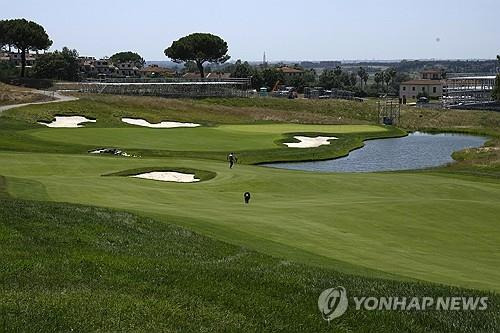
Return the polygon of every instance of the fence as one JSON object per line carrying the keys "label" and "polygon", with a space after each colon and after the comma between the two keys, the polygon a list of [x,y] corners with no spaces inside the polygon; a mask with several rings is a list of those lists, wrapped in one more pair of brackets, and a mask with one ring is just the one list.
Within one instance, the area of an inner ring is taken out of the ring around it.
{"label": "fence", "polygon": [[248,79],[225,79],[212,80],[204,79],[196,80],[168,79],[147,80],[141,79],[109,79],[102,82],[82,82],[77,84],[77,89],[81,92],[85,93],[102,94],[133,95],[148,96],[171,97],[186,97],[191,98],[214,97],[248,97],[249,94],[248,89],[250,85]]}

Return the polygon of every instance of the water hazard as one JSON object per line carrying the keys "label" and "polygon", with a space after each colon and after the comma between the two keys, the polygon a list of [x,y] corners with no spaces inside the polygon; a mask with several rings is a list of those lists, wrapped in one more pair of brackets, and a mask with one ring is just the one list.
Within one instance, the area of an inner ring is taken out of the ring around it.
{"label": "water hazard", "polygon": [[367,140],[363,148],[351,152],[348,156],[338,159],[313,162],[294,162],[265,164],[265,166],[278,168],[309,171],[328,172],[370,172],[421,169],[445,165],[453,161],[451,154],[456,151],[462,150],[466,148],[481,147],[488,138],[469,135],[441,133],[435,134],[416,132],[404,137],[387,139]]}

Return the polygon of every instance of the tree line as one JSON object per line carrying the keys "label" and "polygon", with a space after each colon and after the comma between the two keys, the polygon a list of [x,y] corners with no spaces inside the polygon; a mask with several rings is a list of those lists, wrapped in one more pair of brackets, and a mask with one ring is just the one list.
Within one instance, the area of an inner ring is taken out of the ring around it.
{"label": "tree line", "polygon": [[231,73],[231,77],[238,78],[251,78],[253,88],[258,89],[262,87],[271,88],[278,82],[287,85],[295,87],[300,91],[305,87],[321,87],[327,89],[335,89],[352,91],[358,96],[362,97],[367,96],[377,96],[382,93],[397,93],[400,83],[410,79],[409,75],[397,72],[394,68],[388,68],[387,70],[376,72],[373,77],[373,84],[368,84],[370,77],[369,73],[364,67],[360,67],[356,72],[344,70],[340,65],[333,69],[329,69],[323,70],[318,76],[314,69],[305,69],[297,65],[291,67],[302,70],[304,75],[297,77],[286,78],[284,74],[280,69],[283,64],[279,64],[273,67],[261,66],[251,66],[247,61],[237,60],[234,64],[226,66],[224,70]]}
{"label": "tree line", "polygon": [[[234,64],[227,65],[225,71],[231,72],[231,77],[238,78],[251,78],[252,86],[257,89],[263,87],[272,88],[278,83],[295,87],[301,92],[305,86],[320,86],[326,89],[337,89],[353,91],[357,96],[376,96],[381,93],[392,93],[397,94],[401,82],[409,80],[408,69],[426,65],[421,61],[403,61],[382,71],[375,72],[370,84],[370,76],[367,69],[361,64],[357,71],[347,71],[339,66],[334,69],[323,70],[318,76],[314,69],[304,69],[297,65],[292,66],[303,71],[303,75],[288,77],[277,67],[253,66],[238,59]],[[186,68],[190,70],[197,70],[201,78],[205,78],[206,63],[217,65],[226,63],[230,58],[228,54],[228,44],[221,37],[208,33],[193,33],[172,42],[170,46],[163,51],[165,55],[177,63],[184,63]],[[15,50],[21,54],[21,77],[26,76],[26,56],[31,52],[47,51],[52,43],[45,29],[37,23],[23,19],[12,19],[8,20],[0,20],[0,49]],[[32,76],[36,78],[44,78],[74,81],[79,80],[80,71],[77,51],[65,47],[61,50],[38,55],[33,71]],[[109,58],[112,63],[133,62],[138,67],[145,66],[145,61],[139,54],[129,51],[116,53]],[[499,79],[493,93],[494,97],[500,101]],[[450,66],[459,64],[463,66],[463,62],[458,61],[448,61]],[[466,62],[469,67],[478,66],[478,62]],[[498,65],[500,68],[500,56],[497,56]]]}

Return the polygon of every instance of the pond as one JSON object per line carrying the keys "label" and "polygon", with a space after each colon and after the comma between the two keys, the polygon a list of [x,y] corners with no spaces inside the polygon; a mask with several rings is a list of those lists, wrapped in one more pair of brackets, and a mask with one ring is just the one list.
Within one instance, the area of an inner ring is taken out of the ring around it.
{"label": "pond", "polygon": [[264,164],[264,166],[276,168],[323,172],[370,172],[421,169],[445,165],[453,161],[451,154],[456,151],[462,150],[466,148],[480,147],[486,142],[488,138],[469,135],[444,133],[434,134],[415,132],[405,137],[385,139],[367,140],[363,148],[352,151],[346,157],[330,160],[311,162],[293,162]]}

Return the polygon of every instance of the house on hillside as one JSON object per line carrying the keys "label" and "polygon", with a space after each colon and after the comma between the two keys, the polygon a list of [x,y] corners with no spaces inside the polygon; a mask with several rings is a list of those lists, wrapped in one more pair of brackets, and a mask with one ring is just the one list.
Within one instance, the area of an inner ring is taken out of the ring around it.
{"label": "house on hillside", "polygon": [[425,96],[431,98],[437,99],[443,97],[443,90],[445,83],[444,79],[446,75],[444,69],[424,69],[420,74],[420,79],[411,80],[404,82],[400,83],[400,91],[399,96],[403,101],[410,99],[416,99],[420,96]]}
{"label": "house on hillside", "polygon": [[113,65],[108,59],[101,59],[97,60],[92,57],[78,57],[79,63],[80,72],[83,77],[109,77],[117,75],[119,69]]}
{"label": "house on hillside", "polygon": [[[2,52],[4,53],[0,53],[0,61],[10,62],[11,63],[15,65],[13,66],[20,67],[22,64],[21,53],[17,52]],[[37,54],[33,54],[28,52],[26,54],[26,65],[28,68],[33,66],[36,60]]]}
{"label": "house on hillside", "polygon": [[139,75],[143,78],[150,78],[167,77],[171,77],[175,76],[176,72],[172,70],[164,67],[161,67],[157,65],[150,65],[150,66],[143,68],[142,67],[139,71]]}
{"label": "house on hillside", "polygon": [[117,68],[116,73],[116,75],[124,77],[139,77],[140,73],[139,69],[134,62],[121,62],[123,63],[118,63],[113,65]]}
{"label": "house on hillside", "polygon": [[402,82],[400,86],[400,92],[399,96],[402,100],[415,99],[419,96],[426,96],[432,98],[441,98],[443,95],[443,81],[439,80],[419,79],[421,80],[413,80]]}

